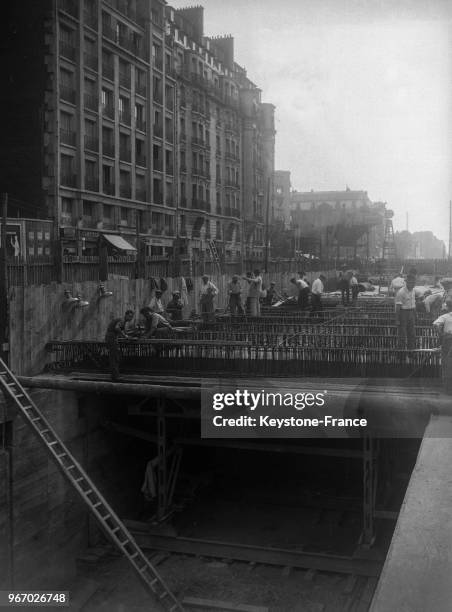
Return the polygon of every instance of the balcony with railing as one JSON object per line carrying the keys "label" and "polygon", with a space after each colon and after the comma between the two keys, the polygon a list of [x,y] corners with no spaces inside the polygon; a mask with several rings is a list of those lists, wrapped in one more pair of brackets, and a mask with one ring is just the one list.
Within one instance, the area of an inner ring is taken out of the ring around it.
{"label": "balcony with railing", "polygon": [[99,102],[98,97],[99,96],[86,93],[84,95],[84,105],[85,109],[86,109],[98,112]]}
{"label": "balcony with railing", "polygon": [[161,138],[163,137],[163,129],[162,125],[156,125],[154,124],[153,128],[153,132],[154,136]]}
{"label": "balcony with railing", "polygon": [[144,83],[136,82],[135,87],[135,91],[138,95],[145,96],[146,96],[146,83]]}
{"label": "balcony with railing", "polygon": [[103,154],[110,157],[115,157],[115,147],[114,143],[110,142],[103,142]]}
{"label": "balcony with railing", "polygon": [[146,156],[143,154],[136,154],[135,161],[137,165],[144,167],[146,167]]}
{"label": "balcony with railing", "polygon": [[127,147],[120,147],[119,156],[120,161],[130,162],[131,160],[131,149]]}
{"label": "balcony with railing", "polygon": [[75,104],[76,100],[76,89],[70,86],[61,85],[60,88],[60,98],[63,100],[72,104]]}
{"label": "balcony with railing", "polygon": [[174,171],[174,168],[172,164],[166,164],[166,169],[165,167],[166,174],[171,175],[173,175]]}
{"label": "balcony with railing", "polygon": [[226,160],[232,161],[232,162],[236,163],[240,163],[240,157],[233,152],[229,151],[230,152],[226,151],[225,156]]}
{"label": "balcony with railing", "polygon": [[145,132],[146,130],[146,122],[142,119],[136,119],[136,129],[141,130],[139,131]]}
{"label": "balcony with railing", "polygon": [[192,209],[200,210],[203,211],[210,212],[210,203],[204,200],[203,200],[196,198],[192,199]]}
{"label": "balcony with railing", "polygon": [[206,147],[206,143],[204,139],[196,137],[192,137],[192,144],[202,147]]}
{"label": "balcony with railing", "polygon": [[74,62],[76,58],[76,55],[77,51],[75,46],[64,41],[60,40],[59,45],[60,55],[67,59],[68,59]]}
{"label": "balcony with railing", "polygon": [[104,182],[103,185],[102,190],[104,194],[109,195],[115,195],[115,184],[111,182]]}
{"label": "balcony with railing", "polygon": [[61,185],[71,187],[76,187],[77,185],[77,177],[75,174],[69,173],[62,173],[60,178],[61,184]]}
{"label": "balcony with railing", "polygon": [[207,169],[200,167],[196,166],[192,168],[192,174],[199,176],[206,179],[210,180],[211,176],[209,171]]}
{"label": "balcony with railing", "polygon": [[137,187],[136,192],[136,200],[146,202],[147,196],[147,192],[145,188],[138,189]]}
{"label": "balcony with railing", "polygon": [[98,138],[93,136],[85,135],[84,139],[85,149],[97,152],[99,151],[99,140]]}
{"label": "balcony with railing", "polygon": [[240,218],[240,210],[239,208],[229,207],[225,207],[224,211],[224,215],[230,217]]}
{"label": "balcony with railing", "polygon": [[165,136],[165,140],[170,143],[173,143],[174,141],[173,129],[172,128],[170,129],[166,129]]}
{"label": "balcony with railing", "polygon": [[226,179],[225,184],[226,187],[230,188],[239,189],[240,187],[239,183],[237,181],[230,179]]}
{"label": "balcony with railing", "polygon": [[120,71],[119,74],[119,82],[120,86],[125,87],[123,88],[130,89],[131,87],[131,80],[130,73]]}
{"label": "balcony with railing", "polygon": [[78,0],[58,0],[58,8],[73,17],[77,18],[78,16],[79,4]]}
{"label": "balcony with railing", "polygon": [[85,177],[85,189],[98,192],[99,190],[99,181],[98,177],[88,176],[89,177]]}
{"label": "balcony with railing", "polygon": [[98,26],[98,17],[95,5],[92,10],[85,5],[84,12],[84,23],[90,27],[96,30],[97,30]]}
{"label": "balcony with railing", "polygon": [[187,208],[187,198],[185,196],[181,196],[179,202],[180,202],[180,206],[184,208]]}
{"label": "balcony with railing", "polygon": [[103,116],[111,119],[114,119],[115,115],[115,111],[113,105],[107,104],[108,105],[104,105],[102,109]]}
{"label": "balcony with railing", "polygon": [[131,199],[131,186],[128,184],[122,184],[124,185],[120,185],[120,197]]}
{"label": "balcony with railing", "polygon": [[161,191],[155,190],[154,189],[153,199],[154,203],[159,204],[163,204],[163,194]]}
{"label": "balcony with railing", "polygon": [[76,132],[72,130],[68,130],[60,128],[60,143],[72,146],[76,146]]}
{"label": "balcony with railing", "polygon": [[119,114],[119,121],[124,124],[130,126],[131,124],[131,116],[130,112],[124,111],[120,111]]}
{"label": "balcony with railing", "polygon": [[162,172],[163,170],[163,162],[161,159],[155,158],[154,157],[153,164],[153,169],[157,171]]}
{"label": "balcony with railing", "polygon": [[95,71],[99,70],[98,69],[98,55],[86,52],[84,54],[84,61],[85,67],[87,67]]}
{"label": "balcony with railing", "polygon": [[104,63],[102,65],[102,76],[107,79],[111,81],[114,81],[114,67],[112,64]]}

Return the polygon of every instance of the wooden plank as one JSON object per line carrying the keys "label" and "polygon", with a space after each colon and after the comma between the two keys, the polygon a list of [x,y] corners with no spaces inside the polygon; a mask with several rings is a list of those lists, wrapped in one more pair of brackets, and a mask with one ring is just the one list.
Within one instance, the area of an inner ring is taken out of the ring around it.
{"label": "wooden plank", "polygon": [[258,606],[242,604],[237,604],[230,602],[200,598],[192,597],[185,597],[182,601],[182,605],[190,607],[205,608],[211,610],[221,610],[227,612],[229,611],[234,612],[268,612],[269,608],[265,606]]}

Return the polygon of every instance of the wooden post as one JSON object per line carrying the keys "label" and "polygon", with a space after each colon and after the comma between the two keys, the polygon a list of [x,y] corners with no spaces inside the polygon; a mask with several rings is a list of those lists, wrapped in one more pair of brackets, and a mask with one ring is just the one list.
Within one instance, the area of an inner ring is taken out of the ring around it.
{"label": "wooden post", "polygon": [[161,398],[157,400],[157,409],[158,413],[157,420],[157,430],[158,438],[157,442],[158,448],[158,478],[157,476],[158,499],[157,516],[158,520],[162,520],[166,514],[167,506],[167,468],[166,464],[167,460],[166,443],[166,430],[165,407],[165,400]]}
{"label": "wooden post", "polygon": [[8,271],[6,247],[7,233],[6,227],[7,225],[7,213],[8,197],[7,193],[3,193],[2,198],[2,218],[1,237],[0,258],[1,262],[0,281],[0,347],[2,358],[8,366],[9,362],[9,348],[8,344],[9,334],[8,290]]}

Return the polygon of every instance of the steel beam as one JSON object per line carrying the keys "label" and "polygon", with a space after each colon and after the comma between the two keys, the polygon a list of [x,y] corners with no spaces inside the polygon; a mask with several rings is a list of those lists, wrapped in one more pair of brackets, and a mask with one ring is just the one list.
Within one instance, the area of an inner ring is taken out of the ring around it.
{"label": "steel beam", "polygon": [[164,535],[154,534],[138,529],[139,523],[131,521],[124,521],[141,547],[176,553],[225,559],[281,566],[357,575],[378,577],[383,566],[383,560],[366,559],[313,553],[307,553],[293,550],[270,548],[234,543]]}

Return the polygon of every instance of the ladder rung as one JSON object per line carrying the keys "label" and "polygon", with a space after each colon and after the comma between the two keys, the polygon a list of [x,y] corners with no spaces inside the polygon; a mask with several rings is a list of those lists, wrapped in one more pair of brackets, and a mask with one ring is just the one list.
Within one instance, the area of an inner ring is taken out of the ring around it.
{"label": "ladder rung", "polygon": [[14,382],[12,383],[7,383],[7,386],[11,387],[16,386],[16,383]]}
{"label": "ladder rung", "polygon": [[47,429],[43,429],[45,430],[40,430],[41,435],[42,434],[45,434],[49,432],[51,430]]}
{"label": "ladder rung", "polygon": [[0,375],[4,375],[8,373],[5,371],[0,371]]}
{"label": "ladder rung", "polygon": [[[42,420],[41,417],[37,417],[37,418],[32,419],[32,422],[36,422],[37,421]],[[46,431],[48,431],[47,429]]]}
{"label": "ladder rung", "polygon": [[155,584],[159,582],[159,579],[158,578],[154,578],[149,584],[150,584],[151,588],[153,588]]}
{"label": "ladder rung", "polygon": [[48,443],[49,446],[53,446],[58,444],[59,443],[58,440],[54,440],[54,441]]}
{"label": "ladder rung", "polygon": [[102,520],[106,521],[107,520],[111,517],[111,514],[108,514],[104,516],[103,515]]}
{"label": "ladder rung", "polygon": [[162,595],[159,596],[160,601],[161,600],[168,596],[169,595],[167,591],[164,591]]}
{"label": "ladder rung", "polygon": [[102,505],[102,502],[96,502],[98,503],[94,504],[93,508],[96,508]]}
{"label": "ladder rung", "polygon": [[76,465],[72,464],[71,465],[66,467],[67,470],[70,470],[75,468],[75,466]]}
{"label": "ladder rung", "polygon": [[120,543],[121,546],[126,546],[124,545],[130,544],[130,541],[128,540],[126,540]]}
{"label": "ladder rung", "polygon": [[83,478],[85,477],[80,477],[76,479],[75,482],[77,483],[85,479]]}
{"label": "ladder rung", "polygon": [[17,398],[24,397],[25,397],[24,394],[17,394],[15,397]]}
{"label": "ladder rung", "polygon": [[117,533],[115,532],[120,531],[120,527],[114,527],[116,528],[112,529],[112,533]]}
{"label": "ladder rung", "polygon": [[88,489],[88,490],[82,492],[86,495],[88,495],[94,491],[92,489]]}
{"label": "ladder rung", "polygon": [[57,458],[60,458],[66,456],[67,454],[68,453],[64,452],[61,454],[57,455]]}

